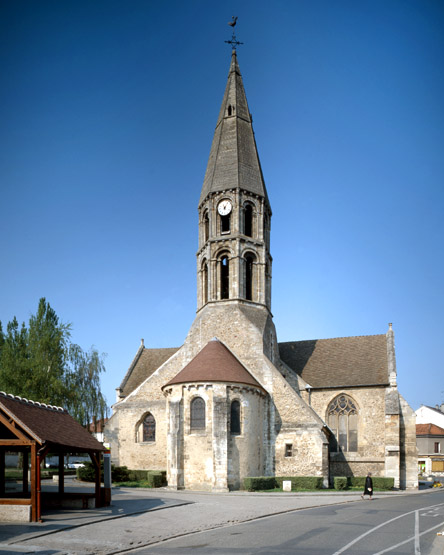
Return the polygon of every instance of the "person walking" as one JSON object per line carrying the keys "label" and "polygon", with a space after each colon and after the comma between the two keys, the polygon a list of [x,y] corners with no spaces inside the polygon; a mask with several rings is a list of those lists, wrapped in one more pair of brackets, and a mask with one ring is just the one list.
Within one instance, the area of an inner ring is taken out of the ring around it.
{"label": "person walking", "polygon": [[365,482],[364,491],[362,495],[361,494],[361,499],[364,499],[364,495],[369,495],[369,499],[372,500],[373,492],[373,485],[371,476],[371,472],[368,472]]}

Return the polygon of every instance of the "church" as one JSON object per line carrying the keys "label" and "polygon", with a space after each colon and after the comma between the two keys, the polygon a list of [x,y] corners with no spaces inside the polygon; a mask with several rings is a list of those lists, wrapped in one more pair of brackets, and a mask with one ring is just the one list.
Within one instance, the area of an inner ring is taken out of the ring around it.
{"label": "church", "polygon": [[391,324],[386,332],[379,335],[307,340],[279,343],[271,312],[272,260],[270,249],[271,208],[260,163],[252,122],[235,48],[232,53],[227,83],[216,126],[198,206],[197,297],[196,317],[182,346],[178,348],[145,348],[143,340],[117,391],[117,399],[105,431],[105,440],[110,443],[113,463],[133,469],[166,470],[169,488],[224,492],[242,488],[244,477],[261,476],[321,476],[327,488],[335,476],[364,476],[370,471],[375,476],[392,477],[397,488],[417,488],[417,467],[415,414],[398,390],[394,335]]}

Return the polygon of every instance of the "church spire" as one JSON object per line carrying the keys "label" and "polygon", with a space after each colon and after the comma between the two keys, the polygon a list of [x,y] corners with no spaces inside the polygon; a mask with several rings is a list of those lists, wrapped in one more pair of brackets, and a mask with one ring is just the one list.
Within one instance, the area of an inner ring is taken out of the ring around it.
{"label": "church spire", "polygon": [[250,114],[235,49],[233,49],[227,83],[215,131],[199,203],[200,204],[212,193],[233,189],[241,189],[264,198],[268,200],[257,149],[252,124],[252,118]]}
{"label": "church spire", "polygon": [[217,122],[199,203],[199,246],[197,254],[198,266],[198,310],[208,306],[219,306],[231,303],[253,306],[271,311],[271,278],[270,231],[271,211],[256,146],[250,114],[235,50],[233,50],[227,84]]}

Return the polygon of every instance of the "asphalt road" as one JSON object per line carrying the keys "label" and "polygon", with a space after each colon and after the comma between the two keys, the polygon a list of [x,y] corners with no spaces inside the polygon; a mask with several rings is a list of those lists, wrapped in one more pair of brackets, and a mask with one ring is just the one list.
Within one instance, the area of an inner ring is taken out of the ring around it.
{"label": "asphalt road", "polygon": [[444,491],[433,495],[416,495],[394,498],[382,498],[348,504],[309,509],[258,519],[240,525],[222,528],[166,542],[153,547],[140,549],[134,552],[141,554],[207,554],[227,555],[232,554],[280,554],[328,555],[353,554],[376,554],[389,553],[393,554],[436,555],[444,553],[444,536],[437,536],[437,532],[444,530]]}
{"label": "asphalt road", "polygon": [[65,513],[57,512],[45,515],[45,524],[13,525],[0,525],[0,553],[39,553],[43,555],[99,555],[123,553],[150,554],[187,554],[192,552],[196,555],[265,554],[349,555],[386,553],[424,555],[442,555],[444,551],[444,536],[437,536],[437,531],[444,531],[444,490],[410,494],[399,493],[381,494],[371,501],[361,501],[358,493],[288,494],[209,494],[185,492],[127,490],[113,490],[113,506],[105,509]]}

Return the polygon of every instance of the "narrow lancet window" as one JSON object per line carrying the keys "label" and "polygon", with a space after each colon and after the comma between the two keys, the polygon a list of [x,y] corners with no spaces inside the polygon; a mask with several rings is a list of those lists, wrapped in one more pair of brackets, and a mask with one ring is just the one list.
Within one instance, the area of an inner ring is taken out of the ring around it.
{"label": "narrow lancet window", "polygon": [[230,433],[233,435],[241,435],[241,419],[240,402],[236,400],[231,402],[230,419]]}
{"label": "narrow lancet window", "polygon": [[202,299],[204,305],[208,302],[208,265],[206,261],[204,261],[202,271]]}
{"label": "narrow lancet window", "polygon": [[190,431],[204,430],[206,426],[205,417],[205,401],[200,397],[196,397],[191,401],[190,410]]}

